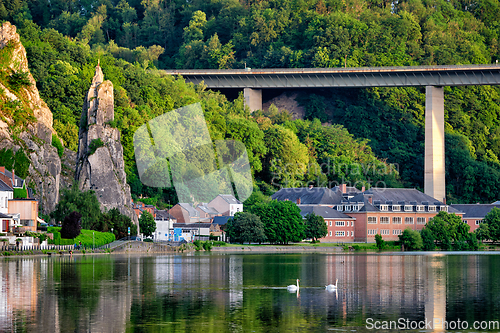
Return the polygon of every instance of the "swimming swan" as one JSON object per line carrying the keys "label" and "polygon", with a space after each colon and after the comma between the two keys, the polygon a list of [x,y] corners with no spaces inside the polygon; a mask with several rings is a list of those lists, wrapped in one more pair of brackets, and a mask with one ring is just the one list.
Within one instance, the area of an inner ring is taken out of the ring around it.
{"label": "swimming swan", "polygon": [[335,285],[331,284],[330,284],[326,286],[325,287],[326,290],[329,291],[333,291],[337,290],[337,287],[338,279],[336,279],[336,283]]}
{"label": "swimming swan", "polygon": [[297,284],[295,285],[289,285],[287,286],[287,290],[290,292],[295,292],[299,290],[299,279],[297,279]]}

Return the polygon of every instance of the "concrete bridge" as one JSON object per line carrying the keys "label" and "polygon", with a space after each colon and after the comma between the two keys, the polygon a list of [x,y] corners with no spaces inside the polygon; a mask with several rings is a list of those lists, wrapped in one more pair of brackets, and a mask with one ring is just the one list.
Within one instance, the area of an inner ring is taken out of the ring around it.
{"label": "concrete bridge", "polygon": [[235,88],[243,89],[246,103],[252,111],[262,109],[262,89],[285,88],[342,88],[393,87],[426,86],[425,137],[425,160],[424,193],[444,202],[446,199],[445,182],[444,117],[444,93],[443,86],[488,85],[500,85],[500,65],[463,65],[461,66],[428,66],[404,67],[339,68],[269,69],[201,70],[168,70],[164,73],[183,76],[187,82],[198,84],[202,82],[210,89]]}

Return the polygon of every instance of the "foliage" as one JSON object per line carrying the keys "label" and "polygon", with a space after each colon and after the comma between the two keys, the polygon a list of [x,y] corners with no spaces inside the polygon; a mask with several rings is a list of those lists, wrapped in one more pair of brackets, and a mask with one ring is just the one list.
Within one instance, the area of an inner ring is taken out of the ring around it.
{"label": "foliage", "polygon": [[381,250],[385,248],[385,242],[380,234],[376,234],[375,237],[376,245],[379,250]]}
{"label": "foliage", "polygon": [[264,230],[264,226],[261,220],[257,215],[247,212],[237,212],[233,218],[228,221],[226,226],[225,231],[227,235],[230,239],[232,243],[240,243],[242,244],[246,242],[251,243],[261,243],[266,241],[266,236]]}
{"label": "foliage", "polygon": [[27,198],[28,196],[28,194],[26,188],[14,188],[13,190],[13,194],[14,198]]}
{"label": "foliage", "polygon": [[13,89],[15,92],[19,92],[20,88],[27,87],[31,86],[31,82],[29,79],[29,73],[27,72],[18,71],[11,74],[8,78],[8,83],[9,87]]}
{"label": "foliage", "polygon": [[463,250],[468,248],[467,242],[471,237],[469,233],[470,226],[462,221],[460,217],[454,214],[450,214],[444,211],[441,211],[427,223],[426,227],[431,233],[442,249],[447,250],[455,249],[456,250]]}
{"label": "foliage", "polygon": [[264,226],[264,231],[267,238],[270,243],[287,244],[290,242],[298,242],[304,239],[305,235],[305,226],[301,215],[300,214],[300,210],[296,204],[289,201],[280,201],[272,200],[268,203],[263,203],[252,207],[250,212],[260,217],[261,220]]}
{"label": "foliage", "polygon": [[311,238],[314,243],[320,238],[322,238],[326,236],[328,232],[328,229],[323,217],[313,213],[311,214],[307,214],[305,218],[305,238]]}
{"label": "foliage", "polygon": [[0,165],[5,166],[9,170],[15,170],[15,172],[19,177],[24,178],[28,177],[28,172],[30,164],[30,161],[26,155],[23,149],[18,149],[15,153],[10,149],[4,148],[0,150]]}
{"label": "foliage", "polygon": [[120,213],[117,208],[113,208],[107,212],[103,213],[100,220],[99,230],[106,232],[113,232],[117,239],[121,239],[128,236],[128,228],[130,228],[130,235],[134,237],[137,233],[137,226],[132,222],[131,218]]}
{"label": "foliage", "polygon": [[57,150],[59,157],[63,157],[62,156],[64,152],[64,148],[60,140],[57,136],[58,135],[53,134],[52,137],[52,146],[54,146]]}
{"label": "foliage", "polygon": [[405,249],[406,250],[418,250],[422,249],[423,245],[422,237],[421,236],[419,232],[411,229],[405,229],[401,235],[399,235],[399,239],[400,241],[403,245]]}
{"label": "foliage", "polygon": [[479,224],[479,226],[474,232],[476,236],[476,239],[482,242],[486,240],[487,240],[491,239],[489,225],[490,224],[486,223],[483,222]]}
{"label": "foliage", "polygon": [[152,214],[147,211],[143,211],[139,219],[139,225],[141,233],[143,233],[146,237],[150,237],[155,232],[156,228],[156,223]]}
{"label": "foliage", "polygon": [[53,234],[54,241],[49,239],[49,244],[62,245],[72,245],[82,243],[82,245],[88,248],[93,246],[99,247],[112,242],[115,240],[115,236],[111,233],[107,232],[101,232],[92,230],[88,230],[82,229],[81,234],[77,237],[73,239],[65,239],[61,238],[60,231],[61,227],[49,227],[47,232]]}
{"label": "foliage", "polygon": [[423,250],[427,251],[431,251],[435,249],[435,239],[433,233],[426,227],[424,227],[421,231],[420,233],[422,238],[423,244]]}
{"label": "foliage", "polygon": [[[493,241],[498,242],[500,239],[500,209],[495,207],[485,216],[485,217],[480,225],[480,228],[482,224],[487,224],[488,228],[488,232],[487,236]],[[481,240],[485,239],[481,237]]]}
{"label": "foliage", "polygon": [[55,210],[51,214],[51,218],[55,219],[56,223],[63,221],[71,212],[75,211],[81,214],[81,225],[83,229],[89,229],[100,230],[100,221],[101,215],[100,204],[93,191],[80,191],[77,183],[73,183],[70,189],[62,189],[59,201],[56,206]]}
{"label": "foliage", "polygon": [[47,233],[39,233],[28,231],[26,231],[25,234],[26,237],[32,237],[39,238],[41,242],[45,241],[48,237],[47,238]]}
{"label": "foliage", "polygon": [[61,230],[60,229],[61,238],[67,239],[71,239],[75,238],[80,234],[81,230],[81,219],[82,215],[75,211],[74,211],[64,218],[64,219]]}
{"label": "foliage", "polygon": [[89,156],[95,153],[95,151],[99,148],[104,146],[104,144],[100,137],[96,139],[93,139],[89,145],[88,150],[89,148]]}

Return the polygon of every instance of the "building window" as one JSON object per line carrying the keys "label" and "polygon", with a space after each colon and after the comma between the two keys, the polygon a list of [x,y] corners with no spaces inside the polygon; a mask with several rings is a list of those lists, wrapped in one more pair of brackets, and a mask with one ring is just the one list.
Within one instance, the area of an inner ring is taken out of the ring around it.
{"label": "building window", "polygon": [[354,226],[354,221],[351,221],[351,226]]}
{"label": "building window", "polygon": [[446,211],[447,213],[448,210],[448,206],[440,206],[440,211]]}
{"label": "building window", "polygon": [[351,231],[351,237],[354,237],[354,231]]}
{"label": "building window", "polygon": [[352,211],[358,211],[358,205],[352,205]]}
{"label": "building window", "polygon": [[335,221],[335,225],[338,226],[345,226],[345,221]]}
{"label": "building window", "polygon": [[389,217],[380,217],[380,224],[389,224]]}
{"label": "building window", "polygon": [[400,235],[402,234],[402,230],[400,229],[394,229],[393,231],[393,235]]}
{"label": "building window", "polygon": [[345,237],[345,231],[336,231],[335,234],[336,237]]}
{"label": "building window", "polygon": [[428,211],[431,212],[435,212],[436,210],[436,206],[428,206]]}
{"label": "building window", "polygon": [[351,210],[351,206],[350,205],[346,205],[345,207],[345,211],[350,211]]}
{"label": "building window", "polygon": [[332,231],[330,231],[329,234],[329,236],[332,236]]}
{"label": "building window", "polygon": [[377,229],[368,229],[367,231],[368,235],[376,235],[377,233]]}
{"label": "building window", "polygon": [[400,217],[393,217],[392,219],[392,223],[395,224],[401,224],[402,222],[402,218]]}
{"label": "building window", "polygon": [[426,218],[424,217],[417,217],[417,224],[425,224],[426,222]]}
{"label": "building window", "polygon": [[482,220],[475,220],[475,225],[479,225],[480,224]]}
{"label": "building window", "polygon": [[381,211],[388,211],[388,205],[381,205],[380,208]]}
{"label": "building window", "polygon": [[401,210],[401,206],[399,205],[393,205],[392,208],[393,211],[400,211]]}
{"label": "building window", "polygon": [[413,210],[413,206],[411,205],[405,205],[404,208],[405,211],[412,211]]}
{"label": "building window", "polygon": [[421,212],[425,211],[425,206],[421,205],[418,205],[417,207],[417,211],[423,211]]}
{"label": "building window", "polygon": [[413,217],[405,217],[405,224],[413,224],[414,222],[414,221]]}
{"label": "building window", "polygon": [[330,226],[334,225],[333,224],[333,222],[331,221],[329,221]]}
{"label": "building window", "polygon": [[337,211],[343,211],[343,206],[341,205],[339,205],[335,208],[337,208]]}
{"label": "building window", "polygon": [[388,229],[381,229],[381,235],[390,235],[390,230]]}
{"label": "building window", "polygon": [[368,222],[366,223],[371,224],[376,224],[377,222],[377,217],[368,217]]}

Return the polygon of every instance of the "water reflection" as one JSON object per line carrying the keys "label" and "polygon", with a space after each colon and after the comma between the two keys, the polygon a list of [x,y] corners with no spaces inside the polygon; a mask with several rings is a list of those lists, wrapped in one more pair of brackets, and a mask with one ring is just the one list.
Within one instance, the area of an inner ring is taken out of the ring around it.
{"label": "water reflection", "polygon": [[[416,322],[432,318],[450,321],[460,319],[471,323],[476,320],[500,320],[500,278],[496,272],[500,259],[498,255],[327,255],[323,254],[285,255],[197,255],[144,256],[116,256],[112,255],[60,257],[5,258],[0,261],[1,286],[0,311],[0,331],[76,332],[85,331],[112,332],[162,330],[172,332],[215,331],[219,332],[250,331],[262,332],[287,331],[323,332],[327,330],[340,328],[364,332],[368,318],[379,321],[397,321],[401,318]],[[293,283],[300,278],[300,293],[288,293],[286,286]],[[339,279],[337,292],[327,292],[324,286],[334,282]],[[439,321],[434,321],[433,331],[442,332]]]}

